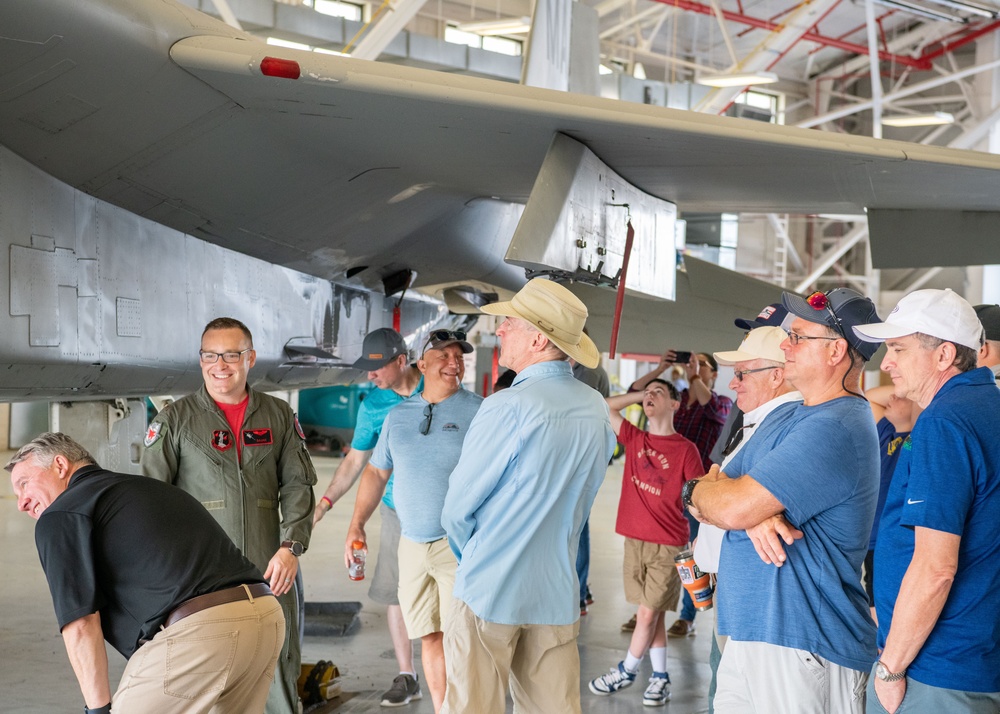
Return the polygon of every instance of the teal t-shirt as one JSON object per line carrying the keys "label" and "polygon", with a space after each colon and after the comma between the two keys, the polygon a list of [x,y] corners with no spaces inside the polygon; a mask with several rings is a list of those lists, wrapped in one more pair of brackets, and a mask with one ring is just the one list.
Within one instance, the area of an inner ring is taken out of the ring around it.
{"label": "teal t-shirt", "polygon": [[[392,409],[406,399],[390,389],[376,389],[369,393],[360,405],[353,438],[351,445],[353,449],[368,451],[374,449],[378,441],[386,417]],[[393,479],[391,476],[386,486],[382,502],[387,506],[394,509],[393,490]],[[422,375],[413,395],[421,393],[424,387],[424,381]]]}

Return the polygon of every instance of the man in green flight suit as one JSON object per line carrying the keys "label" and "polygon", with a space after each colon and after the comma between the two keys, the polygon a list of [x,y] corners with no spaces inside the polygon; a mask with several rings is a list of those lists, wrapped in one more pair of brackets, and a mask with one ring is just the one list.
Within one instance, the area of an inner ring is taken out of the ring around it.
{"label": "man in green flight suit", "polygon": [[266,714],[298,714],[297,681],[300,669],[301,645],[298,634],[298,610],[293,585],[298,569],[298,557],[308,547],[315,504],[313,487],[317,479],[297,418],[287,403],[249,388],[246,377],[255,362],[251,331],[237,319],[222,317],[209,322],[202,333],[200,363],[205,383],[204,388],[165,407],[152,421],[147,432],[141,466],[145,475],[176,485],[201,501],[247,558],[262,571],[282,606],[286,623],[286,636],[267,701]]}

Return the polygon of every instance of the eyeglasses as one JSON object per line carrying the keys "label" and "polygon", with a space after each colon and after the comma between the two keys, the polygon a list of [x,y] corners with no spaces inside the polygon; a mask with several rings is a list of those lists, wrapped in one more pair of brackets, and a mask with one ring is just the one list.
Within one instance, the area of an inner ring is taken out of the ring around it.
{"label": "eyeglasses", "polygon": [[797,345],[804,340],[821,340],[834,341],[841,338],[840,337],[818,336],[812,336],[802,335],[791,330],[785,330],[789,340],[793,346]]}
{"label": "eyeglasses", "polygon": [[449,341],[465,341],[467,337],[465,331],[455,330],[456,331],[440,329],[435,330],[430,333],[422,351],[424,352],[431,347],[433,343],[439,343]]}
{"label": "eyeglasses", "polygon": [[428,435],[432,420],[434,403],[428,403],[425,407],[423,412],[424,420],[420,423],[419,431],[421,435]]}
{"label": "eyeglasses", "polygon": [[219,353],[200,350],[199,354],[201,362],[208,364],[215,363],[221,358],[226,363],[233,364],[239,362],[243,355],[254,348],[248,348],[238,352],[229,352]]}
{"label": "eyeglasses", "polygon": [[740,370],[734,370],[734,374],[738,381],[742,382],[744,379],[744,375],[769,370],[777,369],[779,367],[773,366],[769,366],[763,368]]}

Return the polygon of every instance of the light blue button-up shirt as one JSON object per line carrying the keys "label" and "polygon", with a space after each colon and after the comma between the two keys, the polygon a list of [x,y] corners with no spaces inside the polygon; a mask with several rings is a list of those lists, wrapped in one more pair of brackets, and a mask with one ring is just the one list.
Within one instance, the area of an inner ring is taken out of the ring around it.
{"label": "light blue button-up shirt", "polygon": [[574,379],[568,361],[547,361],[523,368],[510,387],[486,399],[468,430],[458,464],[451,474],[441,521],[459,561],[453,595],[467,604],[481,620],[508,625],[567,625],[579,619],[579,586],[575,566],[580,533],[602,481],[615,446],[607,404],[597,391]]}

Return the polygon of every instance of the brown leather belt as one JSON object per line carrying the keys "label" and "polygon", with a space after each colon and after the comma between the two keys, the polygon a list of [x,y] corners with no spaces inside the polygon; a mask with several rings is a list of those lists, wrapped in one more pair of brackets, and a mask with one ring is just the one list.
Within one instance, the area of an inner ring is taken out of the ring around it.
{"label": "brown leather belt", "polygon": [[209,608],[243,600],[251,600],[257,597],[271,596],[272,593],[267,583],[254,583],[208,593],[186,600],[169,614],[163,626],[168,627],[191,615]]}

